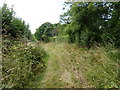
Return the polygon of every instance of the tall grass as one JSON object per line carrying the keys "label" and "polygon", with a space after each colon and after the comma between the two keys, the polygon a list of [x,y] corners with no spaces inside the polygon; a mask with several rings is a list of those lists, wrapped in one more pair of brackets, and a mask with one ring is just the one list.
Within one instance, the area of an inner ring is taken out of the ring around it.
{"label": "tall grass", "polygon": [[118,49],[114,48],[114,46],[110,45],[108,45],[104,47],[100,46],[99,48],[98,46],[90,49],[85,49],[84,51],[84,48],[80,48],[80,55],[82,56],[82,60],[80,61],[83,61],[79,63],[81,63],[79,67],[81,67],[84,74],[89,82],[93,87],[100,88],[111,88],[115,87],[118,88],[120,84],[119,77],[119,69],[120,67],[118,61],[119,63],[120,57],[120,53]]}

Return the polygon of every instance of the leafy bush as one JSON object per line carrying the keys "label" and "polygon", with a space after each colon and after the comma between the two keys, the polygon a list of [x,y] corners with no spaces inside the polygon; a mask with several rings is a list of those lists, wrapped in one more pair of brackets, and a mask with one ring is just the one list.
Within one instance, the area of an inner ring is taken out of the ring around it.
{"label": "leafy bush", "polygon": [[40,72],[44,71],[45,67],[45,65],[44,58],[45,58],[47,54],[45,52],[41,47],[37,46],[31,46],[26,44],[28,43],[24,43],[24,42],[20,40],[21,41],[16,41],[12,42],[12,45],[7,47],[6,43],[9,43],[10,43],[10,40],[3,40],[4,44],[3,42],[2,55],[3,56],[2,65],[2,80],[1,78],[2,84],[2,88],[23,88],[32,87],[36,84],[34,84],[36,80],[35,77],[36,76],[38,72]]}
{"label": "leafy bush", "polygon": [[47,43],[47,41],[48,43],[50,39],[48,38],[51,38],[45,35],[42,35],[42,40]]}

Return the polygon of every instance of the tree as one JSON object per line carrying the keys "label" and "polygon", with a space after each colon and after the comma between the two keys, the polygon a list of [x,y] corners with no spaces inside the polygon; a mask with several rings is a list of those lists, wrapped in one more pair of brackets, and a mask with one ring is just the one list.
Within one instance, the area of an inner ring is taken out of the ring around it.
{"label": "tree", "polygon": [[[75,42],[79,45],[83,45],[89,47],[94,44],[106,44],[102,42],[110,43],[112,38],[112,40],[116,45],[117,47],[119,44],[119,42],[118,42],[120,38],[118,34],[116,33],[119,33],[119,28],[120,30],[119,23],[120,15],[119,4],[120,2],[113,3],[99,2],[92,3],[94,2],[88,2],[84,3],[80,2],[76,2],[72,3],[67,3],[69,7],[67,12],[65,12],[62,16],[62,18],[67,18],[69,21],[70,22],[65,25],[67,25],[65,29],[69,36],[69,42],[75,43]],[[62,20],[63,21],[66,19]],[[64,23],[66,23],[65,21]]]}
{"label": "tree", "polygon": [[49,41],[49,37],[53,37],[55,34],[54,35],[55,32],[54,31],[56,30],[57,24],[52,24],[48,22],[44,23],[40,26],[40,27],[36,29],[35,36],[37,39],[37,40],[42,41],[48,42]]}
{"label": "tree", "polygon": [[2,18],[2,31],[3,29],[2,34],[4,35],[8,35],[8,33],[11,37],[15,38],[20,37],[25,37],[29,39],[30,39],[31,35],[31,31],[29,29],[29,25],[26,24],[25,21],[20,18],[16,18],[15,16],[15,13],[12,7],[10,10],[7,6],[7,4],[4,4],[2,8],[2,15],[3,13]]}
{"label": "tree", "polygon": [[3,33],[8,33],[10,31],[11,27],[12,20],[15,14],[15,13],[12,8],[10,10],[7,6],[7,4],[4,4],[2,8],[2,31],[3,29],[2,33],[5,34]]}
{"label": "tree", "polygon": [[111,12],[111,18],[108,20],[106,28],[105,27],[102,37],[104,42],[105,41],[109,43],[113,43],[116,47],[120,47],[120,2],[115,2],[117,3],[112,3],[110,7],[111,9],[110,14]]}

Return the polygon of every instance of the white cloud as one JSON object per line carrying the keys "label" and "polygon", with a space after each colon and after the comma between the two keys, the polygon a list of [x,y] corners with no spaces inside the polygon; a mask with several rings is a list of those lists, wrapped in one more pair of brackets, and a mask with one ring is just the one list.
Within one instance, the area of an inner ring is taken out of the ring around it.
{"label": "white cloud", "polygon": [[66,0],[7,0],[5,1],[9,6],[14,5],[14,9],[16,13],[17,18],[18,17],[22,17],[21,18],[27,22],[25,23],[29,23],[31,31],[33,32],[31,33],[34,33],[36,28],[38,28],[41,24],[45,22],[58,23],[59,21],[59,16],[62,12],[63,2]]}

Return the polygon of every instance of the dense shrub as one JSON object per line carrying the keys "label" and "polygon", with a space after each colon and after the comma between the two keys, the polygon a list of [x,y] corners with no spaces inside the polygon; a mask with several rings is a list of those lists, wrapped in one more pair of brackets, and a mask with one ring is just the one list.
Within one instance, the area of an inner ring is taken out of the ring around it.
{"label": "dense shrub", "polygon": [[37,47],[35,46],[27,45],[27,43],[25,43],[22,39],[22,42],[19,38],[18,40],[20,41],[13,41],[11,44],[10,40],[3,40],[2,51],[2,80],[1,79],[2,83],[2,88],[21,88],[30,87],[34,87],[36,79],[35,78],[36,75],[40,72],[44,71],[45,67],[45,65],[44,58],[46,57],[46,53],[45,52],[41,47],[37,46]]}

